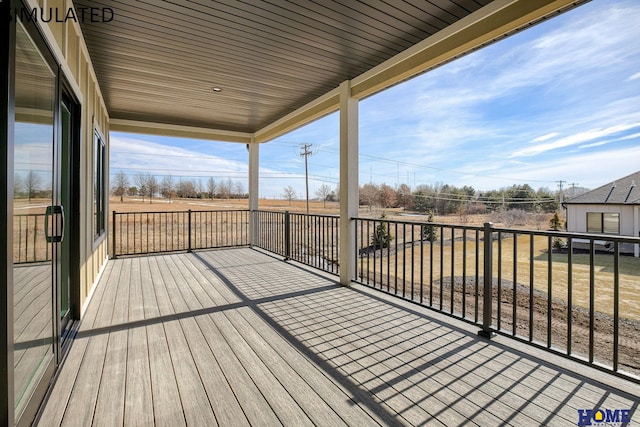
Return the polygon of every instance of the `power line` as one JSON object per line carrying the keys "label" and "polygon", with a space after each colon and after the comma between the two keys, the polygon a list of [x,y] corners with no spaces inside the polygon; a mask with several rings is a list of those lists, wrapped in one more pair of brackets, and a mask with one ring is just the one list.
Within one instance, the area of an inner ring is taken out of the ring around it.
{"label": "power line", "polygon": [[515,181],[548,183],[548,181],[529,179],[512,178],[501,176],[468,172],[454,169],[450,169],[432,166],[422,165],[404,161],[398,161],[372,155],[362,154],[358,154],[362,158],[368,158],[387,163],[396,164],[402,164],[402,165],[420,169],[428,169],[446,172],[450,172],[459,174],[490,178]]}
{"label": "power line", "polygon": [[[466,175],[511,181],[545,183],[549,183],[549,181],[530,179],[513,178],[509,177],[469,172],[461,170],[444,168],[433,166],[422,165],[405,161],[394,160],[372,155],[364,154],[360,153],[359,158],[368,158],[377,161],[396,165],[396,172],[395,177],[399,182],[399,169],[400,165],[418,169],[427,169]],[[133,155],[160,157],[171,157],[184,158],[205,159],[228,160],[239,162],[243,162],[245,160],[232,157],[207,156],[168,154],[142,153],[138,152],[128,152],[121,150],[111,150],[112,153],[119,153]],[[268,144],[270,146],[280,145],[289,146],[299,146],[301,143],[283,141],[277,142],[273,141]],[[394,178],[394,174],[385,174],[373,173],[372,175]],[[260,163],[290,163],[286,162],[264,160]],[[334,153],[338,153],[338,150],[324,148],[323,151]],[[312,144],[304,144],[310,147]],[[323,165],[326,167],[332,167],[328,165]]]}
{"label": "power line", "polygon": [[420,198],[449,201],[462,202],[476,202],[486,204],[533,204],[554,202],[556,199],[540,199],[536,200],[516,199],[494,200],[486,199],[466,199],[460,198],[442,197],[438,195],[432,194],[414,194],[414,197]]}
{"label": "power line", "polygon": [[118,153],[128,155],[139,156],[160,157],[183,158],[188,158],[200,160],[201,159],[210,159],[226,161],[233,160],[231,161],[243,162],[247,160],[242,157],[223,157],[210,155],[188,154],[160,154],[152,153],[134,152],[130,152],[122,150],[112,149],[110,153]]}
{"label": "power line", "polygon": [[[502,176],[469,172],[455,169],[451,169],[432,166],[422,165],[405,161],[394,160],[387,158],[367,154],[360,153],[359,158],[366,158],[390,164],[394,164],[398,167],[401,165],[419,169],[427,169],[473,176],[490,178],[511,181],[528,182],[549,183],[552,181],[530,179],[514,178]],[[297,146],[301,143],[282,141],[274,142],[276,141],[268,143],[271,145]],[[329,152],[338,153],[338,150],[330,149],[326,148],[325,151]],[[392,173],[388,175],[372,174],[378,176],[382,176],[393,177]]]}

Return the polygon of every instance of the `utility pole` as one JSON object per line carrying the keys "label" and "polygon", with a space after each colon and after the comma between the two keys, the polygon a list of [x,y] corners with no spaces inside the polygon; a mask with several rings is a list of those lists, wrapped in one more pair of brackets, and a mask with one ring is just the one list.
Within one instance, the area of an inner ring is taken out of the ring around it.
{"label": "utility pole", "polygon": [[305,161],[305,173],[306,195],[306,212],[309,216],[309,196],[308,173],[308,156],[312,155],[312,151],[308,149],[313,145],[311,144],[304,144],[302,148],[302,152],[300,154],[301,157],[304,157]]}
{"label": "utility pole", "polygon": [[556,182],[558,182],[559,190],[559,195],[560,207],[564,213],[564,217],[565,223],[566,225],[567,217],[566,210],[563,209],[563,204],[564,200],[563,195],[563,184],[567,181],[560,180]]}
{"label": "utility pole", "polygon": [[558,182],[559,190],[559,195],[560,205],[562,205],[563,201],[563,184],[567,181],[560,180],[555,182]]}
{"label": "utility pole", "polygon": [[569,184],[572,188],[571,196],[572,198],[575,197],[575,187],[580,184],[578,183],[573,183]]}

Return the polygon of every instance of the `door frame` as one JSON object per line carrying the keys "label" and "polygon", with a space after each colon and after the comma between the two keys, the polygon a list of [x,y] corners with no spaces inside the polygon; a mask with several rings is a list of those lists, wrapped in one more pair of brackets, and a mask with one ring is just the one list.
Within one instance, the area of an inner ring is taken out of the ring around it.
{"label": "door frame", "polygon": [[[13,419],[8,420],[8,425],[26,426],[31,424],[35,417],[57,367],[56,352],[56,317],[51,320],[52,355],[49,359],[38,382],[31,391],[28,401],[20,414],[16,414],[13,407],[15,403],[13,366],[10,366],[12,379],[8,387],[11,387],[11,400],[7,403],[12,406]],[[42,34],[39,27],[33,21],[25,20],[20,22],[34,43],[43,59],[55,75],[55,87],[56,99],[59,91],[59,66],[46,39]],[[12,26],[13,60],[9,84],[12,92],[9,100],[11,111],[15,114],[15,86],[16,82],[15,67],[15,49],[17,25]],[[58,142],[57,134],[59,129],[59,100],[54,100],[52,143],[54,150]],[[12,330],[14,326],[13,313],[13,296],[11,296],[10,310],[12,314],[7,325],[11,334],[11,340],[8,353],[14,353],[14,339]],[[51,287],[53,310],[55,310],[55,268],[54,257],[55,249],[52,247],[52,270]],[[10,142],[12,154],[15,147],[13,130],[15,126],[15,117],[10,117],[9,125],[12,133]],[[14,171],[12,155],[8,170],[10,180],[13,181]],[[7,262],[13,270],[13,255],[11,250]],[[14,292],[14,281],[12,277],[11,286],[7,286],[9,294]],[[14,7],[24,7],[21,1],[15,0]],[[7,223],[7,228],[13,229],[13,220]],[[13,246],[13,230],[11,230],[11,236],[10,245]],[[11,354],[12,363],[13,365],[13,354]],[[13,206],[10,213],[13,215]],[[16,420],[17,415],[21,416]]]}
{"label": "door frame", "polygon": [[[0,228],[0,260],[0,281],[13,284],[13,221],[13,182],[14,170],[13,161],[14,142],[13,133],[14,111],[14,86],[15,54],[15,24],[14,20],[7,21],[2,18],[9,15],[14,5],[14,1],[0,2],[0,19],[3,19],[3,24],[0,28],[0,55],[6,57],[7,61],[0,61],[0,99],[4,102],[0,102],[0,172],[5,178],[4,185],[0,185],[0,224],[7,225]],[[15,422],[14,399],[13,312],[14,299],[12,286],[4,286],[0,299],[6,305],[0,308],[0,425],[11,425]]]}
{"label": "door frame", "polygon": [[[81,105],[72,90],[60,66],[58,70],[59,87],[57,107],[60,111],[63,103],[67,106],[70,114],[71,124],[69,139],[70,145],[66,154],[68,158],[68,170],[63,170],[60,164],[61,183],[68,183],[69,188],[67,188],[69,202],[65,209],[65,227],[63,244],[67,244],[69,249],[67,262],[69,286],[69,310],[67,324],[62,326],[59,314],[56,318],[58,337],[58,356],[56,361],[60,364],[69,346],[73,322],[80,319],[80,199],[80,158],[82,111]],[[56,133],[60,146],[58,150],[63,156],[65,151],[62,145],[66,142],[62,140],[62,125]],[[56,312],[60,313],[60,303],[57,299],[56,292]],[[61,124],[61,114],[59,114],[58,124]],[[67,175],[65,179],[61,177]]]}
{"label": "door frame", "polygon": [[[6,286],[0,298],[7,304],[0,311],[0,425],[30,425],[36,416],[53,378],[70,345],[72,333],[64,335],[61,329],[60,308],[55,258],[52,259],[53,269],[51,284],[53,317],[52,322],[53,355],[37,385],[33,388],[28,402],[17,420],[14,405],[14,328],[13,225],[13,203],[15,100],[16,32],[18,27],[14,19],[0,29],[0,56],[7,55],[6,66],[0,67],[0,98],[8,101],[0,103],[0,171],[7,179],[0,187],[0,220],[7,225],[0,228],[0,240],[7,243],[0,245],[0,256],[6,261],[0,261],[0,275],[10,286]],[[60,170],[55,180],[59,186],[61,174],[68,174],[69,205],[64,232],[69,245],[69,257],[68,262],[70,294],[70,319],[67,332],[72,321],[80,318],[80,165],[82,121],[82,108],[49,44],[36,23],[20,21],[32,39],[40,53],[55,75],[56,86],[55,91],[53,130],[54,161],[53,168],[60,168],[60,157],[62,145],[61,109],[63,99],[68,100],[71,116],[71,144],[68,151],[69,171]],[[17,8],[24,7],[21,0],[0,1],[0,19]]]}

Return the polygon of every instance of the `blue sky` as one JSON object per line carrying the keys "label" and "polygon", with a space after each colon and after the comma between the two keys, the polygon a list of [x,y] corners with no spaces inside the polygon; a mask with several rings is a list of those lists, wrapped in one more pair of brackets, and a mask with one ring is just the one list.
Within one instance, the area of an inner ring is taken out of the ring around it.
{"label": "blue sky", "polygon": [[[359,105],[360,182],[415,185],[445,183],[485,190],[525,183],[555,190],[559,180],[592,188],[640,170],[640,25],[640,3],[636,0],[595,0],[590,3],[361,101]],[[144,171],[160,176],[170,174],[177,179],[232,179],[242,182],[246,189],[247,153],[245,145],[206,141],[111,133],[111,174],[121,170],[132,175]],[[304,160],[299,155],[303,143],[313,144],[309,165],[311,193],[325,182],[333,188],[338,184],[338,116],[336,112],[260,147],[260,197],[281,198],[285,186],[292,185],[301,197],[304,193]]]}

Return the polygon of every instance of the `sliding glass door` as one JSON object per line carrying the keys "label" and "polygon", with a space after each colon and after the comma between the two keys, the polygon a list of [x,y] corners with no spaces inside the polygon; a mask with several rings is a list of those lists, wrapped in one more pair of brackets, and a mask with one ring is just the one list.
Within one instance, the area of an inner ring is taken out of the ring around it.
{"label": "sliding glass door", "polygon": [[54,370],[57,340],[56,296],[59,248],[63,230],[63,212],[58,202],[60,178],[56,132],[56,104],[58,99],[57,70],[43,52],[43,48],[19,21],[16,25],[14,155],[13,270],[14,400],[16,421],[20,419],[31,401],[39,401]]}

